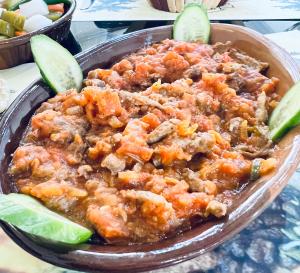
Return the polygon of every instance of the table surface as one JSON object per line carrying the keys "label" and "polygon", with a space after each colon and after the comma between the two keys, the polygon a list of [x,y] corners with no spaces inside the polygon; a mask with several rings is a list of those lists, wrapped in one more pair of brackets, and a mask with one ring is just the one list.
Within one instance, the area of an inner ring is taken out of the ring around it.
{"label": "table surface", "polygon": [[[300,272],[300,169],[294,175],[285,189],[264,213],[239,234],[213,251],[205,254],[194,259],[166,269],[151,271],[153,273],[178,273],[198,273],[202,272],[215,273],[277,273]],[[71,29],[72,33],[64,45],[74,54],[87,49],[108,39],[136,30],[167,24],[169,22],[140,22],[73,22]],[[68,273],[75,272],[50,265],[33,257],[21,249],[0,230],[0,273]],[[239,21],[230,23],[245,25],[264,34],[283,31],[297,26],[295,21],[274,21],[270,22],[262,21],[243,22]]]}

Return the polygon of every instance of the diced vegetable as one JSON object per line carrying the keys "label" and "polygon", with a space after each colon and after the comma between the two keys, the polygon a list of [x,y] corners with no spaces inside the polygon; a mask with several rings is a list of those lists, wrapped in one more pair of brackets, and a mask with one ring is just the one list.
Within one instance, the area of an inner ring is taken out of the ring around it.
{"label": "diced vegetable", "polygon": [[15,31],[14,27],[12,25],[5,21],[1,19],[0,20],[0,34],[10,37],[14,37]]}
{"label": "diced vegetable", "polygon": [[59,12],[51,12],[47,15],[47,19],[48,18],[53,21],[56,21],[63,16],[63,13]]}
{"label": "diced vegetable", "polygon": [[275,169],[277,165],[277,160],[274,158],[267,158],[269,159],[263,160],[261,162],[260,171],[260,175],[263,176],[269,173]]}
{"label": "diced vegetable", "polygon": [[16,37],[25,35],[28,33],[24,31],[16,31],[15,34]]}
{"label": "diced vegetable", "polygon": [[31,38],[31,47],[32,51],[35,61],[39,68],[44,79],[54,91],[59,93],[70,89],[75,88],[79,91],[81,88],[83,77],[82,71],[79,65],[76,60],[69,51],[68,51],[59,44],[50,38],[44,35],[39,35]]}
{"label": "diced vegetable", "polygon": [[13,11],[19,8],[19,4],[20,5],[24,3],[31,1],[29,0],[5,0],[3,4],[3,7],[7,9],[8,10]]}
{"label": "diced vegetable", "polygon": [[64,4],[62,3],[60,4],[48,5],[48,8],[49,12],[59,12],[64,13]]}
{"label": "diced vegetable", "polygon": [[40,236],[46,239],[69,244],[79,244],[87,241],[91,237],[92,233],[90,230],[59,215],[51,211],[34,199],[26,195],[12,193],[8,195],[0,194],[0,219],[12,225],[13,225],[26,232],[35,235]]}
{"label": "diced vegetable", "polygon": [[[28,2],[32,0],[4,0],[3,7],[7,9],[8,10],[14,11],[14,10],[18,9],[20,5]],[[72,3],[68,0],[44,0],[44,2],[48,5],[57,4],[62,3],[70,5]]]}
{"label": "diced vegetable", "polygon": [[261,163],[262,159],[257,158],[253,160],[252,163],[250,176],[250,180],[253,181],[254,181],[260,178],[261,174],[260,173]]}
{"label": "diced vegetable", "polygon": [[24,30],[27,32],[31,32],[39,30],[43,28],[51,25],[52,24],[52,20],[49,19],[44,16],[40,15],[34,15],[25,21]]}
{"label": "diced vegetable", "polygon": [[13,11],[3,11],[2,16],[1,14],[1,19],[2,19],[7,22],[11,24],[14,28],[20,31],[23,30],[26,17],[21,15]]}
{"label": "diced vegetable", "polygon": [[178,41],[189,41],[189,42],[201,40],[202,42],[206,43],[209,41],[210,31],[210,22],[208,17],[207,12],[202,6],[198,4],[192,3],[185,6],[184,10],[177,18],[174,24],[174,28],[173,33],[174,39]]}
{"label": "diced vegetable", "polygon": [[[5,9],[1,8],[0,9],[0,18],[2,15],[3,11],[5,11]],[[1,3],[0,5],[1,7]]]}
{"label": "diced vegetable", "polygon": [[28,18],[29,18],[34,15],[48,15],[48,13],[49,13],[47,4],[42,0],[30,0],[32,1],[23,4],[19,6],[20,10],[20,13]]}
{"label": "diced vegetable", "polygon": [[300,121],[300,82],[298,82],[286,93],[273,112],[269,121],[270,132],[270,136],[273,141],[278,139],[282,137],[288,130],[297,125],[299,125]]}

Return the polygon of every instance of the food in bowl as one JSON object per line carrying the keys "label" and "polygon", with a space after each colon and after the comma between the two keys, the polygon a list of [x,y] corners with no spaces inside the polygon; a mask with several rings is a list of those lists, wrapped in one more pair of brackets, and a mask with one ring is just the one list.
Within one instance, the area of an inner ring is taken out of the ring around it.
{"label": "food in bowl", "polygon": [[154,8],[161,10],[175,13],[176,12],[182,12],[186,4],[194,3],[203,5],[208,10],[217,8],[218,7],[222,6],[228,1],[226,0],[150,0],[150,2]]}
{"label": "food in bowl", "polygon": [[13,1],[7,0],[2,4],[3,8],[0,8],[0,40],[5,40],[14,37],[21,36],[26,34],[52,25],[52,23],[56,21],[64,15],[65,11],[65,0],[41,0],[19,1]]}
{"label": "food in bowl", "polygon": [[42,104],[33,117],[20,145],[13,155],[10,172],[19,192],[30,195],[40,200],[49,208],[58,212],[74,221],[93,229],[110,244],[126,244],[156,242],[176,233],[190,228],[192,221],[205,219],[209,216],[220,217],[225,216],[234,196],[244,185],[268,173],[276,167],[276,159],[271,156],[274,146],[268,135],[267,119],[279,100],[276,90],[278,79],[263,75],[269,65],[234,48],[230,43],[209,45],[199,43],[165,40],[124,58],[109,69],[97,69],[89,72],[80,94],[73,90],[58,95]]}

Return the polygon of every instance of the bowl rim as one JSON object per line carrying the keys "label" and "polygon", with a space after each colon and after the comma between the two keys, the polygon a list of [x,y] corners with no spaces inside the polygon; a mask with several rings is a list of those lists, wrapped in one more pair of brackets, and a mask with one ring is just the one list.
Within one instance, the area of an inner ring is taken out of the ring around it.
{"label": "bowl rim", "polygon": [[[272,178],[265,182],[259,191],[256,191],[245,201],[237,208],[249,206],[250,209],[237,216],[236,214],[232,216],[231,225],[238,223],[238,227],[233,230],[227,228],[226,232],[223,232],[221,238],[218,232],[222,226],[222,221],[214,221],[213,226],[214,234],[219,240],[206,246],[199,246],[206,235],[201,233],[169,247],[164,246],[152,251],[140,251],[130,250],[125,253],[117,252],[93,252],[83,249],[74,250],[65,255],[56,253],[52,257],[48,251],[48,255],[42,255],[39,251],[36,243],[34,248],[30,246],[29,239],[10,225],[0,223],[6,233],[20,246],[28,252],[37,257],[43,260],[62,267],[73,269],[79,269],[91,272],[124,272],[129,269],[132,272],[139,272],[147,270],[160,268],[172,265],[194,258],[199,255],[211,250],[232,237],[242,230],[248,224],[264,211],[264,210],[277,196],[286,184],[278,181],[283,180],[287,182],[289,177],[293,174],[300,162],[300,136],[296,136],[293,141],[292,148],[283,164]],[[272,47],[272,53],[277,53],[272,57],[290,63],[286,68],[293,81],[300,80],[300,70],[293,70],[299,66],[286,51],[278,46],[273,42],[254,30],[240,26],[216,23],[212,26],[229,28],[245,32],[249,32],[255,39]],[[146,29],[120,36],[93,47],[75,56],[82,66],[96,48],[109,48],[111,44],[136,36],[146,33],[150,34],[156,30],[171,30],[172,26],[168,26]],[[37,80],[25,89],[16,99],[5,113],[0,122],[0,128],[5,125],[7,119],[13,110],[29,92],[34,92],[33,87],[41,81]],[[117,260],[121,263],[126,260],[132,267],[127,269],[123,267],[119,269]],[[275,186],[270,197],[267,191],[271,185]],[[143,258],[147,263],[152,262],[151,268],[147,267],[143,264]],[[260,204],[255,200],[264,198],[268,201]],[[238,220],[241,215],[247,215],[246,221]],[[82,259],[86,260],[85,265],[78,261]],[[111,267],[104,266],[106,261]],[[135,262],[140,260],[140,264]]]}
{"label": "bowl rim", "polygon": [[29,42],[30,38],[33,36],[46,33],[48,31],[58,26],[62,23],[69,20],[72,16],[74,12],[77,5],[77,0],[70,0],[71,4],[67,12],[60,18],[49,26],[43,28],[26,34],[18,37],[14,37],[3,40],[0,41],[0,49],[7,48],[8,48]]}

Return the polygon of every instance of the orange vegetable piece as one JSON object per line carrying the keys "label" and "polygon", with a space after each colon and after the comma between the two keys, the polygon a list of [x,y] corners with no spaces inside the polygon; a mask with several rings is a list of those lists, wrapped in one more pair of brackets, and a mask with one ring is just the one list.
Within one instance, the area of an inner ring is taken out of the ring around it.
{"label": "orange vegetable piece", "polygon": [[62,3],[58,4],[48,5],[48,8],[49,12],[59,12],[64,13],[64,5],[65,4]]}
{"label": "orange vegetable piece", "polygon": [[156,115],[152,113],[150,113],[146,114],[143,118],[142,116],[141,120],[142,121],[148,124],[150,129],[154,129],[161,124],[160,120],[159,119]]}
{"label": "orange vegetable piece", "polygon": [[28,33],[25,31],[15,31],[15,36],[18,36],[16,37],[25,35]]}
{"label": "orange vegetable piece", "polygon": [[277,164],[277,160],[274,158],[269,158],[265,160],[263,160],[261,161],[260,172],[261,176],[265,175],[272,171],[272,170],[276,168]]}
{"label": "orange vegetable piece", "polygon": [[183,137],[190,136],[197,130],[198,126],[198,124],[193,124],[192,126],[188,126],[190,125],[190,122],[186,120],[181,122],[177,125],[177,131],[178,135]]}

